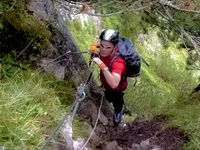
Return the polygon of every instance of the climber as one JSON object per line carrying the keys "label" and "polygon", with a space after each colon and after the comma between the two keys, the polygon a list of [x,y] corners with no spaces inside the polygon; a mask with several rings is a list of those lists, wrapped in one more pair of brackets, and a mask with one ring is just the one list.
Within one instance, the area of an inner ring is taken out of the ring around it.
{"label": "climber", "polygon": [[[113,104],[114,110],[113,121],[114,125],[118,125],[121,122],[124,104],[124,100],[123,98],[124,92],[126,89],[128,85],[127,78],[124,78],[124,77],[126,73],[126,64],[125,60],[121,57],[117,57],[110,65],[112,59],[118,51],[118,47],[117,47],[119,36],[119,32],[116,31],[112,29],[106,29],[104,30],[103,30],[99,37],[100,42],[99,42],[98,46],[100,47],[99,50],[98,55],[93,55],[92,60],[94,62],[99,66],[100,70],[100,76],[101,86],[104,87],[105,91],[105,99]],[[92,54],[93,54],[95,47],[94,43],[90,48],[92,52]]]}

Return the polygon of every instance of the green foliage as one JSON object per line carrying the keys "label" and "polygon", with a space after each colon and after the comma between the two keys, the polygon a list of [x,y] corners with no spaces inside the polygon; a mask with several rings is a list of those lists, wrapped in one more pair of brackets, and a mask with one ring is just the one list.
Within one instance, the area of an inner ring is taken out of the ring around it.
{"label": "green foliage", "polygon": [[10,23],[14,28],[20,31],[23,31],[26,36],[28,36],[29,39],[31,34],[32,38],[36,38],[36,37],[40,36],[41,39],[44,38],[43,40],[46,39],[48,39],[50,35],[50,32],[46,30],[47,28],[47,26],[42,25],[42,23],[36,18],[31,15],[19,13],[15,11],[12,12],[4,16],[6,21]]}
{"label": "green foliage", "polygon": [[0,12],[5,13],[11,11],[15,9],[25,9],[26,5],[30,0],[1,0],[0,5]]}
{"label": "green foliage", "polygon": [[198,14],[196,15],[195,15],[192,13],[186,13],[179,11],[177,11],[173,13],[173,16],[176,20],[176,24],[181,24],[187,32],[188,31],[196,33],[200,33],[200,18]]}
{"label": "green foliage", "polygon": [[[97,29],[94,23],[90,20],[87,22],[82,23],[79,19],[75,19],[73,20],[67,20],[66,24],[70,30],[70,31],[74,38],[80,48],[81,51],[87,51],[91,43],[97,40],[97,38],[96,38],[98,35],[99,29]],[[87,63],[89,64],[90,55],[85,54],[84,57]],[[94,76],[97,80],[98,76],[98,73],[97,71],[95,73],[94,71]],[[98,68],[97,66],[94,66],[96,71]]]}
{"label": "green foliage", "polygon": [[3,1],[2,4],[13,9],[9,9],[2,12],[2,16],[1,17],[2,19],[0,23],[2,28],[0,30],[0,35],[1,33],[0,40],[0,47],[1,51],[4,51],[9,52],[13,50],[17,51],[20,53],[24,48],[28,49],[28,54],[36,53],[40,52],[37,50],[39,49],[48,42],[49,39],[51,35],[50,31],[48,29],[48,25],[45,25],[37,18],[32,15],[28,14],[26,10],[26,3],[29,1],[23,0],[20,0],[16,1]]}
{"label": "green foliage", "polygon": [[[9,27],[13,29],[13,32],[17,32],[18,34],[19,35],[14,38],[22,39],[24,38],[27,40],[22,42],[16,40],[18,44],[19,43],[20,43],[18,49],[21,45],[22,48],[24,48],[27,46],[24,44],[28,44],[30,41],[34,40],[33,45],[32,43],[32,48],[33,48],[35,44],[36,46],[38,41],[39,42],[43,44],[47,42],[50,37],[50,32],[47,30],[48,26],[49,25],[42,25],[42,24],[38,19],[31,15],[25,14],[27,13],[21,13],[17,11],[19,10],[16,10],[4,15],[4,20],[5,24],[11,26]],[[10,34],[16,34],[11,32]],[[13,38],[15,37],[13,36],[12,36]],[[5,36],[4,34],[3,36]]]}
{"label": "green foliage", "polygon": [[121,22],[120,27],[122,34],[135,40],[136,40],[138,35],[141,33],[146,33],[148,28],[151,27],[149,26],[151,25],[146,22],[142,20],[142,16],[140,14],[136,13],[137,14],[129,13],[128,12],[123,14],[122,13],[120,20],[121,18],[120,24]]}
{"label": "green foliage", "polygon": [[120,17],[118,16],[111,16],[109,17],[104,17],[103,20],[103,28],[104,28],[107,29],[105,28],[110,28],[114,29],[119,30],[119,23]]}
{"label": "green foliage", "polygon": [[[169,105],[174,104],[180,101],[182,102],[187,99],[192,88],[195,87],[196,81],[191,72],[185,70],[186,66],[186,53],[182,50],[176,50],[176,44],[170,43],[170,46],[166,49],[164,49],[156,55],[153,55],[153,57],[146,55],[143,47],[138,46],[138,51],[142,52],[142,56],[151,64],[149,68],[143,64],[142,71],[141,82],[137,85],[137,89],[130,89],[130,91],[134,90],[134,93],[130,93],[134,98],[129,98],[129,93],[127,95],[128,99],[136,99],[134,106],[139,104],[139,107],[136,107],[140,112],[144,110],[152,112],[162,113],[163,108]],[[139,93],[146,93],[142,95]],[[150,108],[144,108],[145,106]]]}
{"label": "green foliage", "polygon": [[198,53],[194,50],[192,50],[188,52],[188,55],[186,63],[187,63],[187,67],[186,67],[188,70],[192,69],[190,70],[200,70],[200,57]]}
{"label": "green foliage", "polygon": [[174,46],[176,46],[171,43],[168,49],[167,49],[155,58],[157,59],[155,69],[156,72],[159,77],[166,82],[170,83],[173,87],[175,87],[180,97],[179,98],[185,99],[189,94],[191,91],[192,87],[194,87],[196,83],[194,78],[192,76],[192,72],[190,71],[185,70],[186,66],[186,55],[183,50],[177,51]]}
{"label": "green foliage", "polygon": [[82,51],[86,51],[89,47],[89,46],[95,39],[98,31],[95,26],[95,24],[91,21],[86,22],[82,22],[78,19],[73,19],[75,20],[67,20],[67,22],[66,23],[70,30],[70,31],[72,34],[75,40],[79,46]]}
{"label": "green foliage", "polygon": [[141,15],[137,14],[133,14],[133,13],[126,12],[126,13],[121,14],[117,16],[105,17],[103,19],[103,28],[112,28],[120,31],[120,33],[122,36],[126,36],[131,38],[135,40],[140,33],[145,33],[150,24],[147,24],[149,23],[143,21]]}
{"label": "green foliage", "polygon": [[81,119],[77,120],[79,119],[75,119],[73,122],[73,138],[76,138],[74,139],[79,138],[81,138],[79,137],[84,138],[90,136],[88,135],[88,131],[85,129],[88,129],[88,127],[86,123],[87,122],[81,121],[79,120]]}
{"label": "green foliage", "polygon": [[189,142],[185,143],[183,149],[186,150],[199,149],[200,135],[200,128],[199,124],[200,122],[199,115],[199,111],[200,103],[198,102],[194,104],[188,104],[191,102],[189,102],[186,104],[180,103],[174,106],[175,107],[168,107],[170,108],[166,109],[166,113],[169,117],[170,115],[169,122],[170,126],[177,127],[184,130],[189,139]]}
{"label": "green foliage", "polygon": [[21,64],[17,64],[17,62],[13,62],[12,58],[9,56],[1,59],[0,68],[0,116],[1,114],[0,123],[0,145],[5,147],[7,149],[38,149],[45,136],[50,133],[62,116],[66,109],[58,94],[64,91],[67,93],[65,97],[65,103],[70,103],[73,97],[72,93],[73,89],[72,89],[70,84],[66,84],[63,86],[58,84],[58,81],[51,75],[30,69],[29,66],[25,66]]}
{"label": "green foliage", "polygon": [[[148,24],[151,24],[151,26],[155,26],[160,28],[160,33],[159,31],[160,38],[161,38],[164,45],[167,49],[168,43],[165,41],[168,39],[171,41],[177,42],[180,41],[180,32],[179,28],[182,27],[186,32],[190,32],[192,35],[197,36],[198,36],[200,32],[199,21],[200,23],[199,15],[198,13],[194,13],[176,10],[177,9],[169,9],[170,11],[169,15],[168,13],[167,13],[165,8],[154,6],[156,7],[152,7],[150,11],[146,11],[143,13],[139,13],[139,15],[141,15],[143,21],[148,22]],[[186,44],[189,47],[193,47],[191,43],[186,39],[185,38]]]}
{"label": "green foliage", "polygon": [[9,0],[11,1],[2,0],[0,3],[0,14],[2,14],[8,11],[9,10],[13,10],[14,4],[15,6],[15,1]]}
{"label": "green foliage", "polygon": [[[199,149],[198,143],[200,142],[199,136],[200,134],[200,127],[196,125],[199,124],[199,113],[198,113],[200,105],[199,100],[199,95],[190,97],[191,90],[195,87],[197,83],[197,79],[191,71],[186,70],[186,60],[187,56],[185,51],[182,49],[177,49],[176,44],[170,42],[168,48],[164,49],[157,54],[152,56],[145,55],[144,47],[143,50],[143,57],[150,63],[150,67],[143,65],[141,75],[137,84],[136,87],[133,87],[134,81],[130,79],[129,87],[125,96],[127,105],[138,115],[143,115],[149,118],[160,114],[168,116],[169,120],[168,122],[168,126],[178,127],[184,130],[188,134],[191,141],[185,145],[185,149]],[[141,48],[143,47],[138,46],[139,52]]]}
{"label": "green foliage", "polygon": [[52,89],[53,87],[56,92],[55,94],[58,96],[62,105],[66,105],[66,106],[70,105],[73,101],[75,95],[74,94],[75,92],[73,88],[70,87],[73,87],[73,82],[72,84],[69,80],[68,82],[62,81],[54,81],[53,85],[52,83],[51,85]]}
{"label": "green foliage", "polygon": [[[154,116],[155,115],[162,114],[163,109],[167,106],[171,106],[172,104],[176,102],[176,89],[173,88],[170,84],[166,83],[156,75],[153,71],[148,68],[142,66],[142,70],[140,79],[137,83],[136,87],[132,86],[134,85],[134,80],[129,79],[129,87],[127,90],[125,97],[126,102],[129,107],[136,113],[140,116],[140,115],[144,115],[150,117]],[[173,95],[173,96],[170,95],[174,94]]]}

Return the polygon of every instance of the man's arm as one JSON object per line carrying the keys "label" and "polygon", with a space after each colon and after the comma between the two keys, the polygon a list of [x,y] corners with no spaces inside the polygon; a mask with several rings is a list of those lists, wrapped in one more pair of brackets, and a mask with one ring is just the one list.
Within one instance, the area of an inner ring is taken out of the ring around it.
{"label": "man's arm", "polygon": [[116,73],[111,73],[109,70],[109,69],[102,71],[107,83],[109,84],[107,85],[111,85],[109,86],[113,89],[117,88],[119,84],[121,79],[121,75]]}
{"label": "man's arm", "polygon": [[121,76],[123,68],[122,67],[121,71],[116,70],[116,69],[111,72],[110,72],[108,68],[100,59],[101,58],[96,57],[92,59],[94,60],[92,61],[96,62],[102,71],[103,74],[106,80],[106,81],[110,87],[114,89],[117,88],[120,82],[121,78]]}

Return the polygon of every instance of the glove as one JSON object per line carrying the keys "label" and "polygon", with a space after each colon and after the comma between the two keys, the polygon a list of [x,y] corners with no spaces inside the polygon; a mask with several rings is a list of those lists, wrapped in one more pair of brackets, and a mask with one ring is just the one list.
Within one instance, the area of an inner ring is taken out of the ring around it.
{"label": "glove", "polygon": [[91,59],[93,60],[92,61],[96,63],[102,71],[104,71],[108,70],[108,67],[102,62],[100,58],[96,57],[95,57]]}
{"label": "glove", "polygon": [[97,42],[94,42],[91,44],[89,49],[90,53],[94,53],[98,54],[99,53],[99,49],[100,45],[99,47],[99,42],[95,41]]}

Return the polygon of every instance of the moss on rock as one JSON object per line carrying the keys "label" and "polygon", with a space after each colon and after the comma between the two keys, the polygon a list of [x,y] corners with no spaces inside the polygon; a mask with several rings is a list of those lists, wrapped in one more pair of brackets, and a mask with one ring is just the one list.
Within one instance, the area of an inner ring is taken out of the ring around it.
{"label": "moss on rock", "polygon": [[6,8],[13,8],[9,10],[8,14],[6,10],[0,10],[0,11],[4,12],[2,14],[2,19],[1,24],[2,28],[0,30],[1,37],[0,38],[0,47],[0,51],[9,52],[13,50],[15,51],[16,56],[22,54],[26,49],[26,53],[31,54],[40,52],[39,49],[48,42],[51,36],[51,32],[48,29],[48,24],[46,24],[42,22],[37,18],[27,12],[26,7],[27,2],[28,4],[28,0],[17,0],[16,3],[1,2],[3,6],[4,5],[8,7]]}

